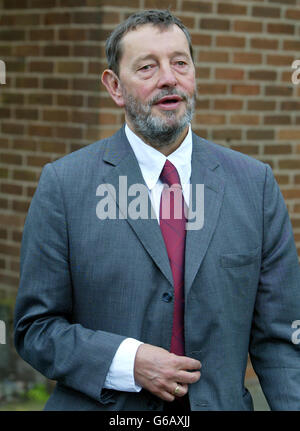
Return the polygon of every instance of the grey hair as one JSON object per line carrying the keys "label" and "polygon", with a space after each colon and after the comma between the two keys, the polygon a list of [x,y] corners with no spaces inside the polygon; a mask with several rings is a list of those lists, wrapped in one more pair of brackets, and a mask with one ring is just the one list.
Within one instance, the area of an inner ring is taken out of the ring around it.
{"label": "grey hair", "polygon": [[130,31],[134,30],[139,26],[147,24],[152,24],[162,29],[165,29],[174,24],[178,26],[184,33],[188,41],[191,56],[193,60],[193,51],[190,33],[180,19],[176,17],[168,10],[146,10],[134,14],[130,16],[116,27],[107,39],[105,48],[106,50],[106,55],[109,69],[113,70],[119,76],[119,63],[122,56],[122,46],[121,42],[124,35]]}

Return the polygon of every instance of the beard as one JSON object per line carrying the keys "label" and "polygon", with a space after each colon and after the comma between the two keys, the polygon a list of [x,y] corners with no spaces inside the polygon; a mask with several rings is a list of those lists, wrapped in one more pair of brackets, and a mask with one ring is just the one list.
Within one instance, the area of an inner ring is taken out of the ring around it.
{"label": "beard", "polygon": [[[146,103],[141,102],[126,91],[123,86],[123,95],[125,102],[125,111],[135,130],[135,132],[143,138],[145,142],[156,148],[166,147],[172,145],[183,132],[187,126],[191,123],[195,109],[196,94],[196,90],[192,97],[188,97],[185,93],[179,92],[175,88],[162,90],[159,94]],[[186,104],[185,112],[178,117],[176,110],[164,111],[159,115],[153,115],[151,109],[161,98],[169,95],[179,95]]]}

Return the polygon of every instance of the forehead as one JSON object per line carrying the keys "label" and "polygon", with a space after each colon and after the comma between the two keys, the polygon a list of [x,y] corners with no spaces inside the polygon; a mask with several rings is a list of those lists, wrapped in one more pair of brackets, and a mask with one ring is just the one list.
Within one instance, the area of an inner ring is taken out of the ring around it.
{"label": "forehead", "polygon": [[134,62],[136,58],[145,55],[159,55],[163,54],[170,55],[174,52],[182,51],[190,55],[190,53],[188,41],[183,31],[175,24],[165,28],[161,28],[150,24],[145,24],[134,30],[129,31],[122,39],[122,55],[121,62]]}

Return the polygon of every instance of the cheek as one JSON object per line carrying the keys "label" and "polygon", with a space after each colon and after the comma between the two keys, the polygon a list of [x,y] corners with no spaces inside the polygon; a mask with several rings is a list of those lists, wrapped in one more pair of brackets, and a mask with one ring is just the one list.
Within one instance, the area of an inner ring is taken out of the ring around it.
{"label": "cheek", "polygon": [[194,74],[192,74],[189,76],[184,78],[181,82],[181,87],[185,90],[183,91],[187,92],[190,96],[194,94],[196,89],[196,83]]}

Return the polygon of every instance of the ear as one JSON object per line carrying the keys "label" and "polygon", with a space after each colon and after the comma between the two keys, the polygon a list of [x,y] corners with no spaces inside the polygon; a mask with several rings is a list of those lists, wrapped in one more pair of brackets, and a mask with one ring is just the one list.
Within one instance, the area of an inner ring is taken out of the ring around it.
{"label": "ear", "polygon": [[103,73],[101,79],[102,82],[105,87],[116,104],[120,107],[124,107],[124,102],[121,88],[121,84],[119,79],[117,75],[110,69],[106,69]]}

